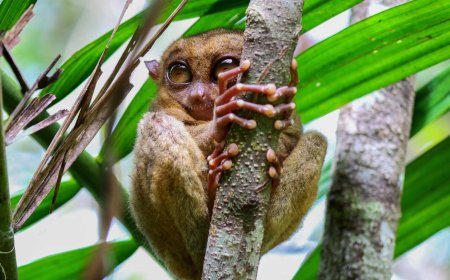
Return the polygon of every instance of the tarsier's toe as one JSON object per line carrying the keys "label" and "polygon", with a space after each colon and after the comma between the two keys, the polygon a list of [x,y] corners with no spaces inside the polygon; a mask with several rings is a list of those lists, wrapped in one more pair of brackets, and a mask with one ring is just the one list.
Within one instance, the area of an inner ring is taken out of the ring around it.
{"label": "tarsier's toe", "polygon": [[267,99],[271,102],[273,102],[283,97],[285,98],[285,103],[289,103],[293,98],[297,92],[297,88],[294,86],[284,86],[279,88],[278,88],[275,93],[275,94],[268,96],[267,95]]}
{"label": "tarsier's toe", "polygon": [[227,88],[228,82],[233,79],[237,77],[239,74],[243,73],[249,69],[250,67],[250,62],[249,60],[245,60],[241,62],[239,66],[224,72],[219,73],[217,77],[218,78],[219,92],[220,96]]}
{"label": "tarsier's toe", "polygon": [[276,187],[279,185],[280,177],[282,170],[281,162],[279,160],[274,150],[273,149],[269,149],[266,154],[266,158],[270,165],[268,172],[269,177],[272,179],[272,187]]}
{"label": "tarsier's toe", "polygon": [[234,143],[231,143],[226,150],[219,154],[213,157],[208,157],[208,164],[210,169],[208,173],[208,179],[207,186],[209,201],[209,209],[212,209],[212,205],[214,201],[215,197],[216,190],[219,182],[220,176],[223,171],[230,170],[232,166],[232,160],[229,158],[235,157],[239,152],[238,146]]}
{"label": "tarsier's toe", "polygon": [[294,124],[294,120],[292,119],[289,119],[285,120],[276,120],[274,124],[275,129],[280,130],[281,130],[285,129]]}
{"label": "tarsier's toe", "polygon": [[214,157],[209,158],[208,162],[210,169],[214,169],[220,165],[224,160],[234,157],[238,154],[239,150],[238,151],[238,146],[234,143],[233,143],[229,145],[226,150]]}
{"label": "tarsier's toe", "polygon": [[290,71],[291,75],[291,80],[289,84],[289,87],[297,87],[298,83],[299,83],[298,74],[298,64],[296,60],[294,58],[291,63],[291,67]]}

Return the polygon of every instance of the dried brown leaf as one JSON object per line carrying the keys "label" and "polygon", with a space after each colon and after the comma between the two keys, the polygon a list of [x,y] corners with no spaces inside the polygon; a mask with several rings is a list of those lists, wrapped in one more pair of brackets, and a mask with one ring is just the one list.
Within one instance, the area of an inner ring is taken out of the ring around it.
{"label": "dried brown leaf", "polygon": [[15,118],[13,120],[8,126],[5,131],[5,142],[8,146],[24,127],[28,125],[35,117],[45,110],[56,97],[51,94],[47,94],[40,98],[38,97],[33,99],[29,105]]}
{"label": "dried brown leaf", "polygon": [[24,28],[34,15],[33,9],[34,5],[30,5],[28,8],[22,15],[13,28],[10,29],[6,34],[2,41],[9,49],[11,49],[20,42],[20,40],[19,36],[22,31]]}
{"label": "dried brown leaf", "polygon": [[39,131],[67,116],[69,113],[69,111],[64,109],[59,111],[45,119],[38,123],[31,126],[22,132],[20,133],[12,140],[13,142],[23,138]]}

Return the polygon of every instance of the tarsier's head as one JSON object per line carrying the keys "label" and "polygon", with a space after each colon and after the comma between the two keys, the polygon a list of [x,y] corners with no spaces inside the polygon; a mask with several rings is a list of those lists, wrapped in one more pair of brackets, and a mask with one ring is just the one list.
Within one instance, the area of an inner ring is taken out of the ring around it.
{"label": "tarsier's head", "polygon": [[243,33],[239,31],[233,31],[222,29],[218,29],[187,38],[183,38],[176,41],[164,52],[160,63],[155,60],[146,62],[150,75],[157,83],[161,91],[171,95],[172,98],[176,101],[194,118],[198,120],[211,120],[213,116],[213,111],[214,101],[219,93],[217,82],[217,78],[219,73],[233,68],[239,66],[240,58],[243,45]]}

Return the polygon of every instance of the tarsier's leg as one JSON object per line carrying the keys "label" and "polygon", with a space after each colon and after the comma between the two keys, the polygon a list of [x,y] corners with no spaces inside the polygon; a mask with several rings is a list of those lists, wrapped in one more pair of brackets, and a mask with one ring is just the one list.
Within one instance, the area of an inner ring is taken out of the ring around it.
{"label": "tarsier's leg", "polygon": [[181,122],[163,113],[147,113],[141,121],[139,125],[137,141],[135,147],[135,167],[132,177],[133,182],[131,207],[141,229],[155,251],[164,261],[167,266],[182,279],[196,279],[200,278],[209,225],[209,217],[205,189],[203,184],[206,180],[207,167],[203,155]]}
{"label": "tarsier's leg", "polygon": [[279,186],[273,189],[269,208],[267,216],[262,252],[266,252],[286,239],[298,228],[299,224],[316,197],[317,191],[317,186],[320,175],[327,146],[325,138],[321,134],[314,132],[309,132],[302,135],[294,149],[284,161],[280,179]]}

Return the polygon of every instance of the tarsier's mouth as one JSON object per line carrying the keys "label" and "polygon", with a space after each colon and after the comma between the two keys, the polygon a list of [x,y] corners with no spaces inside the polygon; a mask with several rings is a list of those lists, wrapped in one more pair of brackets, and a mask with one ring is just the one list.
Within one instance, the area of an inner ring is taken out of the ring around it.
{"label": "tarsier's mouth", "polygon": [[198,111],[198,112],[202,111],[206,111],[212,109],[214,107],[214,103],[200,103],[202,104],[198,104],[190,105],[188,109],[192,111]]}
{"label": "tarsier's mouth", "polygon": [[202,120],[211,120],[213,116],[213,111],[214,103],[210,103],[192,104],[188,107],[186,108],[195,119]]}

